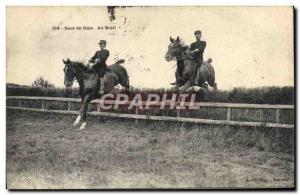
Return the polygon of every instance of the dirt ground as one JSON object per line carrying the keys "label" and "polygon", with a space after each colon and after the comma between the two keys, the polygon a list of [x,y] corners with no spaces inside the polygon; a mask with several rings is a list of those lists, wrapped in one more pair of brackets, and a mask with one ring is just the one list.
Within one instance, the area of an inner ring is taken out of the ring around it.
{"label": "dirt ground", "polygon": [[[7,142],[6,155],[7,179],[7,189],[81,189],[159,188],[284,188],[294,188],[294,154],[285,152],[275,152],[250,144],[232,144],[227,143],[230,136],[224,138],[221,127],[199,126],[153,122],[140,122],[136,124],[131,120],[121,120],[97,118],[90,119],[86,130],[80,131],[71,125],[76,116],[63,116],[45,115],[8,111],[7,116],[7,129],[6,134]],[[260,139],[264,140],[264,135],[259,135]]]}

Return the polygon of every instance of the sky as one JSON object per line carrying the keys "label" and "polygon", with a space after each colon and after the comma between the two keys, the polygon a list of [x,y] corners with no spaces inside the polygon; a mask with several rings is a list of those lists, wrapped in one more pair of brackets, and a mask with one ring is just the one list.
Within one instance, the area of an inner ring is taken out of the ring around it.
{"label": "sky", "polygon": [[[118,59],[122,58],[126,60],[124,66],[128,71],[130,78],[130,84],[135,87],[154,88],[168,88],[172,86],[168,83],[175,81],[175,62],[166,62],[164,56],[170,42],[168,37],[180,37],[187,45],[195,41],[193,34],[195,30],[202,30],[202,38],[207,44],[204,54],[204,59],[213,58],[212,64],[216,73],[216,80],[219,89],[229,89],[237,87],[284,86],[293,86],[294,81],[293,26],[293,7],[202,7],[196,6],[194,7],[128,7],[115,9],[115,20],[111,21],[106,7],[7,7],[6,18],[6,76],[7,82],[25,85],[30,85],[37,77],[42,76],[58,87],[63,87],[63,64],[62,59],[70,58],[72,60],[87,62],[98,49],[98,43],[101,38],[107,40],[107,49],[111,52],[106,64],[112,64]],[[63,30],[65,27],[74,27],[75,30]],[[83,30],[84,26],[93,28],[93,30]],[[105,26],[114,27],[109,30],[105,30]],[[52,30],[59,25],[60,30]],[[80,26],[81,30],[76,30]]]}

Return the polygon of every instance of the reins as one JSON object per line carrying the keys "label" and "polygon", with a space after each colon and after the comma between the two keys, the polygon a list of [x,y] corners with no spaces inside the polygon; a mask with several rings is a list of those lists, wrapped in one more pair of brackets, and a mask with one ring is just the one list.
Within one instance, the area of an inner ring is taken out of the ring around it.
{"label": "reins", "polygon": [[[78,84],[81,80],[82,82],[83,76],[82,75],[83,71],[80,72],[80,74],[77,70],[76,72],[74,65],[75,66],[73,63],[75,62],[72,62],[72,68],[75,75],[74,80],[78,82]],[[91,68],[92,69],[88,69],[87,72],[90,70],[92,70],[94,74],[98,75],[97,74],[95,70]]]}
{"label": "reins", "polygon": [[178,58],[176,55],[175,57],[170,60],[175,60],[173,61],[178,60],[183,60],[187,58],[188,57],[182,57],[181,55],[181,58]]}
{"label": "reins", "polygon": [[187,56],[182,56],[182,51],[180,56],[175,56],[170,60],[182,60],[187,59],[188,56],[186,55]]}

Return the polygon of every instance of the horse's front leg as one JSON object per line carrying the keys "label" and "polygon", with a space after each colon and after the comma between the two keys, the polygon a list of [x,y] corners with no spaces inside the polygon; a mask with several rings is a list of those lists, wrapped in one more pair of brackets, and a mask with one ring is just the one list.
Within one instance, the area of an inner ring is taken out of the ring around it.
{"label": "horse's front leg", "polygon": [[81,110],[80,108],[79,113],[76,119],[73,124],[73,127],[79,126],[78,125],[80,122],[82,117],[81,114]]}
{"label": "horse's front leg", "polygon": [[78,126],[80,122],[82,119],[84,109],[85,103],[84,104],[86,97],[87,96],[83,96],[81,97],[82,101],[81,102],[82,104],[80,108],[79,113],[76,119],[73,124],[74,127]]}
{"label": "horse's front leg", "polygon": [[82,116],[82,109],[84,100],[84,96],[82,94],[81,96],[81,103],[82,103],[81,107],[79,111],[79,113],[76,119],[73,124],[73,127],[79,126],[77,125],[80,123]]}
{"label": "horse's front leg", "polygon": [[81,130],[85,129],[86,125],[86,119],[87,115],[88,105],[89,104],[91,100],[90,95],[87,95],[84,99],[83,105],[82,108],[81,116],[82,116],[81,118],[83,122],[82,123],[81,127],[78,129]]}
{"label": "horse's front leg", "polygon": [[185,84],[179,88],[180,91],[184,91],[192,86],[193,81],[189,80],[187,80]]}

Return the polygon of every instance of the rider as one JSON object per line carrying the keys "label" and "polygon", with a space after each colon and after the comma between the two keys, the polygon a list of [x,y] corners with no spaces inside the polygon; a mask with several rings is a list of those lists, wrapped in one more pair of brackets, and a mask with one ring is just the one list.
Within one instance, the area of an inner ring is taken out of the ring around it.
{"label": "rider", "polygon": [[[201,41],[201,36],[202,32],[200,30],[196,30],[194,33],[196,40],[196,42],[192,43],[189,48],[187,52],[186,50],[186,54],[190,54],[193,58],[195,60],[196,64],[194,71],[194,78],[196,77],[198,69],[200,68],[203,61],[203,54],[206,46],[206,42],[205,41]],[[184,68],[181,68],[177,70],[179,71],[178,74],[181,75]],[[173,82],[175,83],[170,83],[173,85],[177,82]]]}
{"label": "rider", "polygon": [[190,46],[188,53],[191,54],[195,61],[196,62],[194,78],[197,74],[197,70],[200,68],[203,61],[203,54],[206,46],[206,42],[201,40],[201,36],[202,32],[200,30],[196,30],[194,33],[196,40],[196,42],[192,43]]}
{"label": "rider", "polygon": [[98,74],[100,81],[100,88],[98,93],[101,94],[105,93],[104,92],[104,84],[103,77],[107,70],[107,68],[106,61],[109,56],[109,52],[106,48],[106,40],[100,40],[99,44],[100,48],[89,61],[89,62],[88,66],[92,66],[93,68]]}

